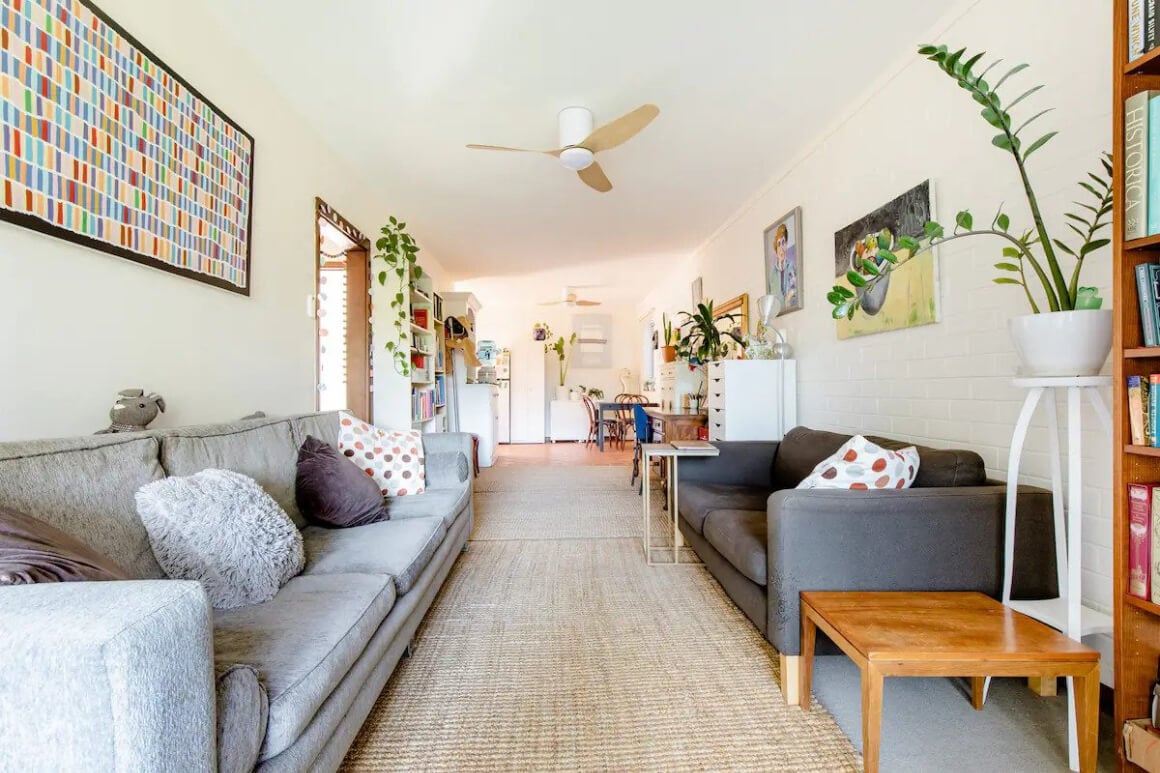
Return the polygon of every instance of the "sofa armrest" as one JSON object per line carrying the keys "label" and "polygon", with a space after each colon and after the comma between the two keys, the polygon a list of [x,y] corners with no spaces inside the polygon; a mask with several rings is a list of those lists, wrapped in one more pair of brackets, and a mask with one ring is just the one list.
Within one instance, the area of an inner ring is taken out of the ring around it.
{"label": "sofa armrest", "polygon": [[715,457],[702,457],[690,456],[682,457],[678,466],[679,482],[697,482],[765,488],[771,488],[773,460],[779,445],[778,441],[718,441],[713,443],[721,453]]}
{"label": "sofa armrest", "polygon": [[423,436],[425,462],[426,488],[430,490],[470,487],[472,478],[473,438],[470,433],[430,433]]}
{"label": "sofa armrest", "polygon": [[0,588],[0,652],[5,653],[0,675],[0,771],[74,771],[215,770],[215,697],[211,612],[205,593],[196,582],[146,581],[52,583]]}
{"label": "sofa armrest", "polygon": [[[1006,487],[1002,484],[970,487],[915,488],[898,491],[788,490],[772,493],[767,506],[768,534],[767,638],[782,655],[798,655],[800,634],[800,592],[814,590],[857,591],[979,591],[998,598],[1002,585]],[[1041,598],[1057,596],[1051,494],[1046,490],[1020,486],[1018,496],[1013,594],[1016,598]]]}

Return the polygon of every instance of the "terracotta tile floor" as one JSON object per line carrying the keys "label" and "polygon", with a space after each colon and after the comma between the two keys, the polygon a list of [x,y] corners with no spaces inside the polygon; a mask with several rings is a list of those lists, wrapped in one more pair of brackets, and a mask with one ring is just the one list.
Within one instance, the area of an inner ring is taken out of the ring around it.
{"label": "terracotta tile floor", "polygon": [[633,455],[631,442],[626,442],[623,450],[610,443],[606,444],[604,453],[600,452],[595,445],[587,446],[583,443],[571,442],[528,444],[505,444],[498,447],[495,460],[495,466],[528,465],[561,465],[566,466],[589,465],[621,465],[627,469],[631,466]]}

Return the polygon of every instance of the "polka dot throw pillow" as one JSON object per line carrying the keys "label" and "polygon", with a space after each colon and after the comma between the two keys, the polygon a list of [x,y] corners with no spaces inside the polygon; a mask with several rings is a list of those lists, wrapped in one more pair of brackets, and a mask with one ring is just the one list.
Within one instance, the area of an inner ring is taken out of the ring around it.
{"label": "polka dot throw pillow", "polygon": [[354,463],[376,482],[384,496],[402,496],[420,494],[425,491],[425,477],[423,447],[421,433],[415,430],[389,431],[371,425],[346,412],[340,412],[339,417],[340,426],[337,447],[339,452]]}
{"label": "polka dot throw pillow", "polygon": [[915,447],[911,446],[895,451],[884,449],[858,434],[845,443],[835,454],[819,463],[814,469],[796,488],[803,489],[819,488],[856,490],[899,489],[909,488],[914,482],[919,466],[919,456]]}

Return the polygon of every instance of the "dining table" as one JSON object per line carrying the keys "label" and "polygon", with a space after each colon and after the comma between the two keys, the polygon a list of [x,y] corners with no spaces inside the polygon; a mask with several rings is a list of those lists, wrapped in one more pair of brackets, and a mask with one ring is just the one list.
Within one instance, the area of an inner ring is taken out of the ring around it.
{"label": "dining table", "polygon": [[657,403],[651,402],[639,403],[615,401],[616,400],[608,401],[601,400],[596,402],[597,422],[597,444],[599,451],[604,452],[605,432],[605,414],[607,411],[618,412],[622,410],[632,410],[632,405],[642,405],[642,407],[657,407]]}

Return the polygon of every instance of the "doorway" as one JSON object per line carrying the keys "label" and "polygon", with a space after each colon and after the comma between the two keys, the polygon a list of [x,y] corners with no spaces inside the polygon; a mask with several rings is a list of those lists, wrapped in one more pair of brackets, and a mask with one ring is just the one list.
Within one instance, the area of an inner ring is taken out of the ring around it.
{"label": "doorway", "polygon": [[368,422],[372,422],[372,375],[370,242],[368,238],[320,198],[316,198],[316,282],[315,286],[316,388],[316,409],[322,411],[345,410]]}

